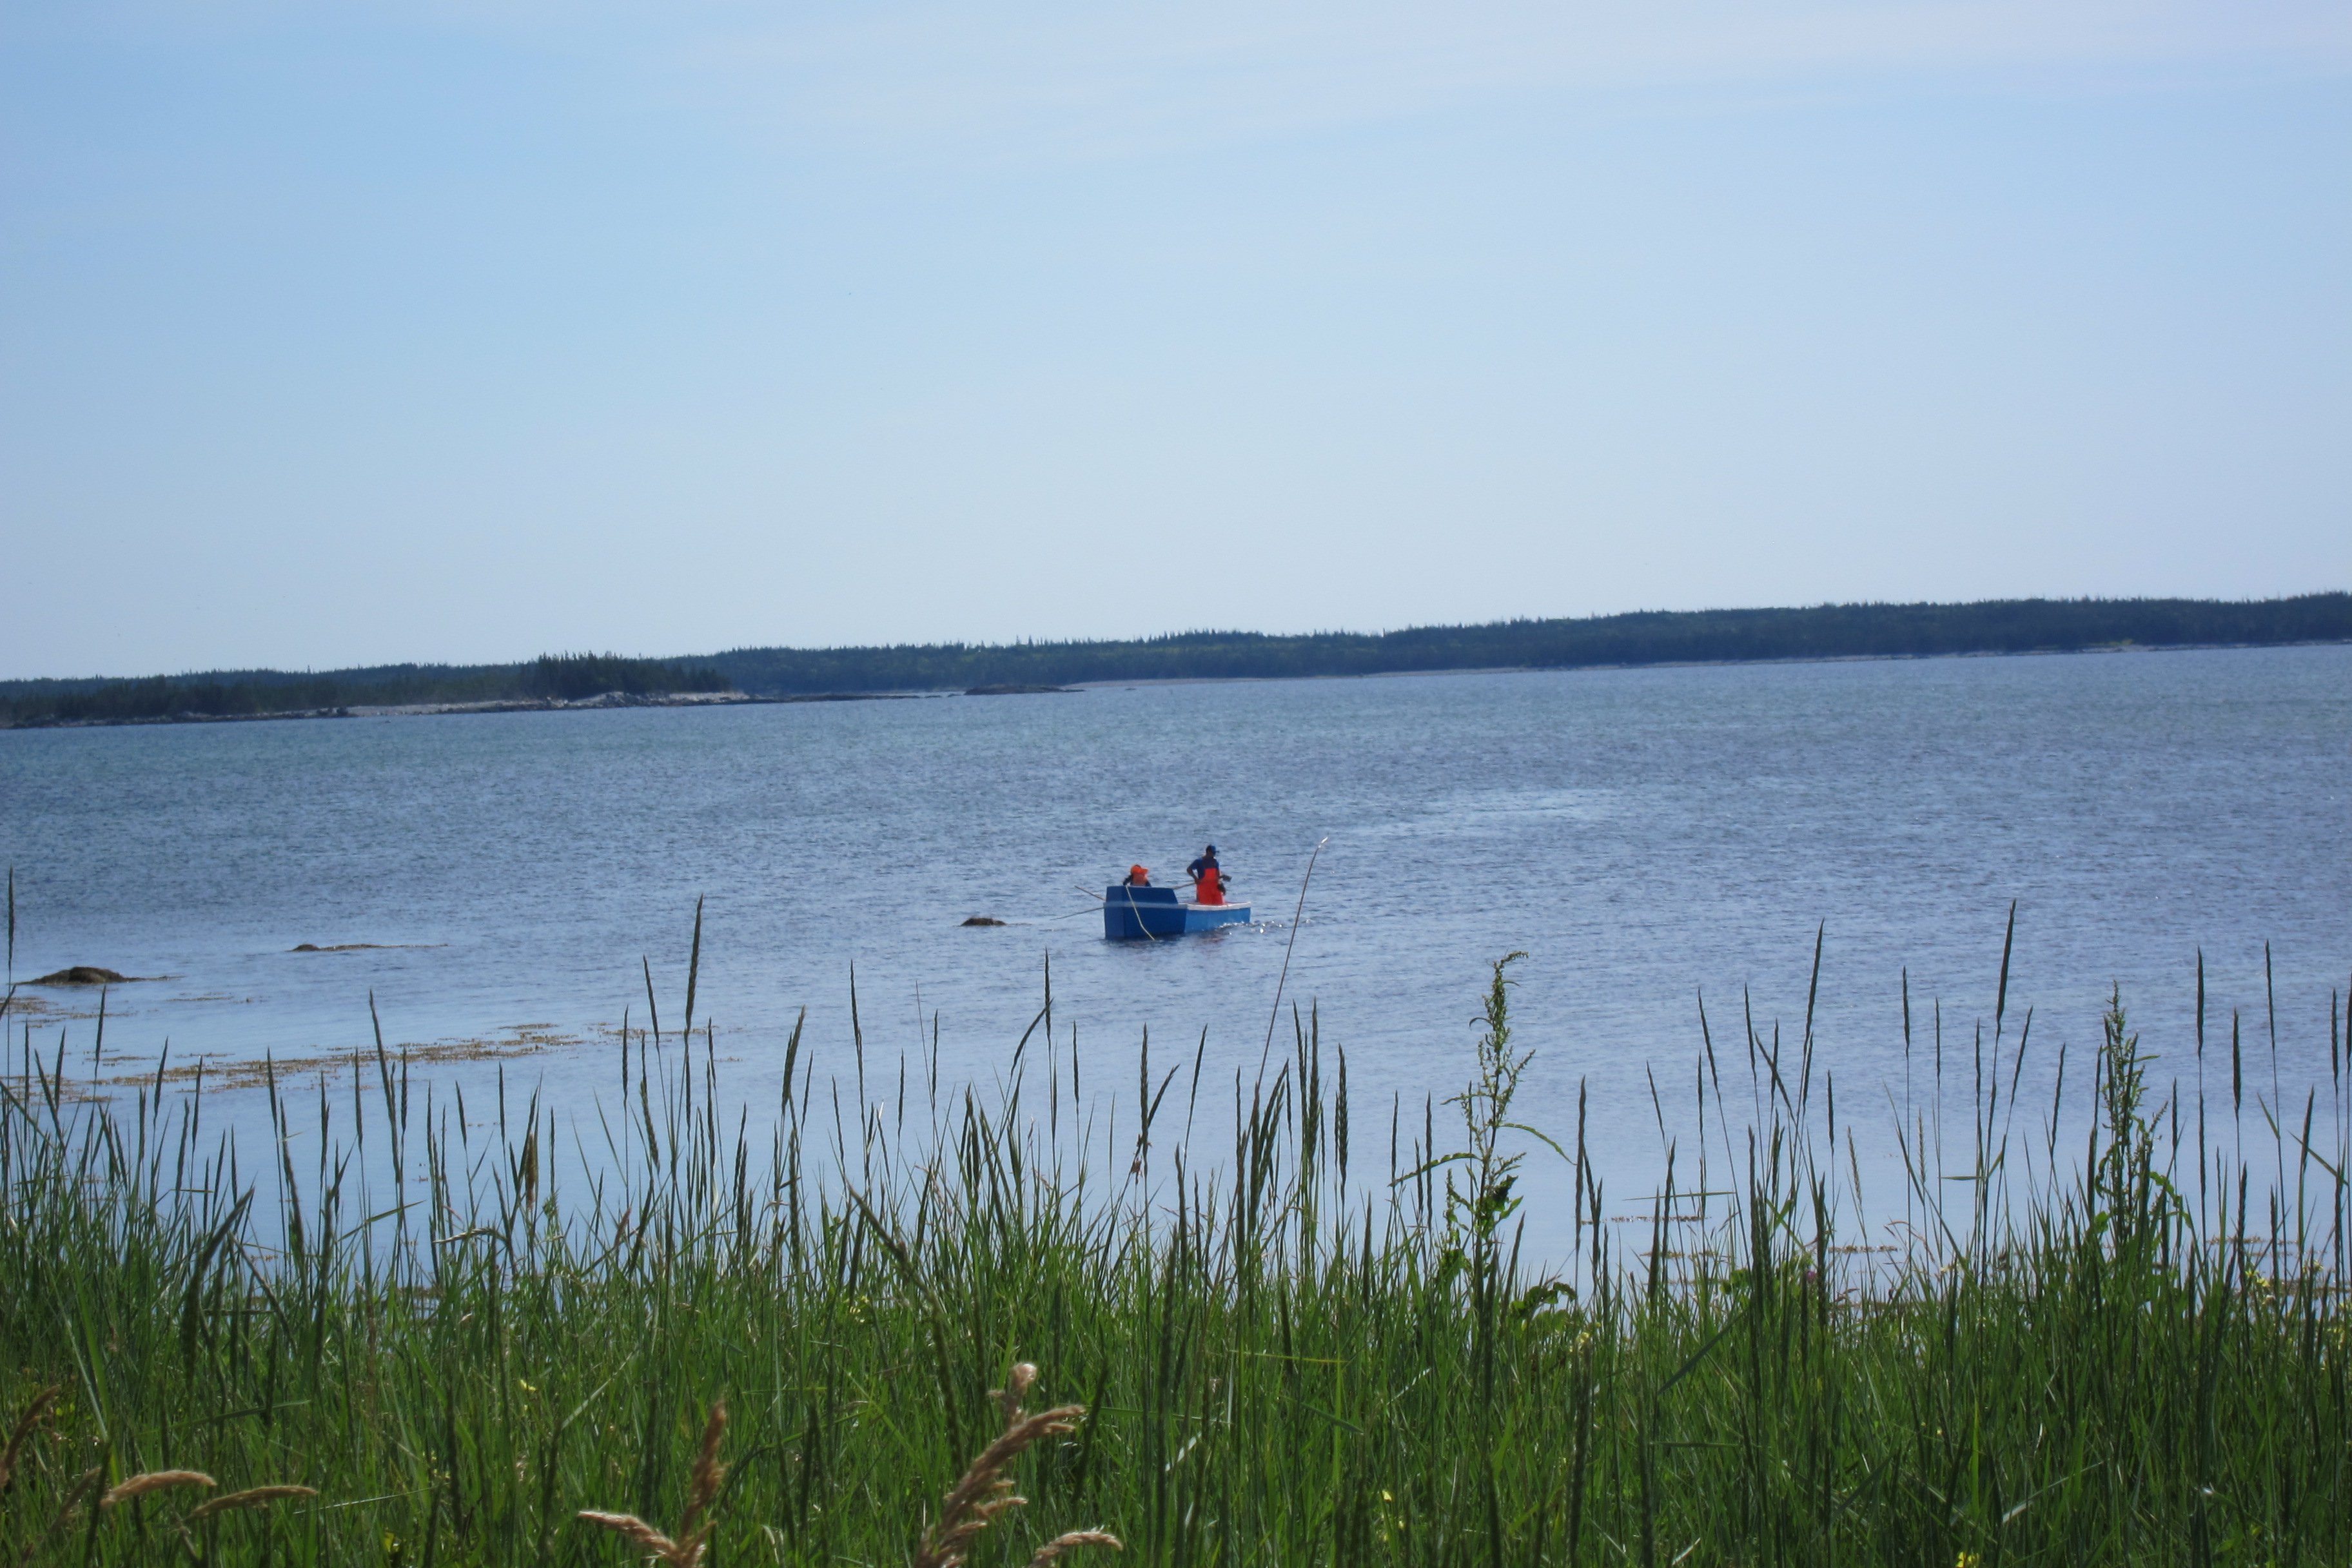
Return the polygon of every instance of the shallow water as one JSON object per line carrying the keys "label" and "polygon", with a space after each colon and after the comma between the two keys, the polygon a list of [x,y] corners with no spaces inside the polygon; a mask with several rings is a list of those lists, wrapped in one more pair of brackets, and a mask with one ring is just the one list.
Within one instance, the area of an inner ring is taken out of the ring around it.
{"label": "shallow water", "polygon": [[[1744,995],[1763,1035],[1801,1032],[1818,927],[1822,934],[1815,1058],[1853,1119],[1904,1094],[1902,987],[1907,972],[1920,1079],[1937,1001],[1949,1052],[1990,1021],[2010,904],[2019,911],[2004,1038],[2032,1015],[2025,1098],[2046,1092],[2059,1041],[2083,1059],[2113,984],[2168,1070],[2193,1068],[2196,954],[2203,951],[2213,1029],[2239,1012],[2266,1099],[2274,996],[2278,1098],[2331,1084],[2329,1015],[2351,963],[2352,647],[1105,688],[1073,695],[0,732],[0,857],[17,868],[17,978],[81,963],[152,977],[107,997],[106,1060],[312,1058],[367,1046],[373,993],[390,1042],[443,1043],[442,1077],[491,1072],[463,1041],[505,1056],[507,1078],[578,1110],[614,1069],[614,1026],[646,1022],[647,959],[666,1029],[680,1022],[695,900],[707,900],[696,1018],[715,1021],[729,1086],[751,1105],[772,1104],[783,1038],[803,1005],[819,1078],[850,1073],[852,966],[876,1099],[937,1024],[943,1079],[992,1080],[1036,1010],[1050,959],[1059,1051],[1074,1027],[1091,1081],[1131,1094],[1143,1028],[1160,1062],[1189,1061],[1206,1030],[1203,1104],[1260,1063],[1279,973],[1348,1055],[1360,1129],[1463,1081],[1487,961],[1518,950],[1517,1041],[1537,1050],[1521,1110],[1565,1135],[1586,1081],[1595,1144],[1638,1188],[1689,1100],[1703,994],[1718,1047],[1739,1058]],[[1091,895],[1138,859],[1166,878],[1212,838],[1259,921],[1215,936],[1157,944],[1106,944]],[[93,995],[31,991],[34,1046],[88,1071]],[[1328,837],[1296,933],[1290,924],[1310,849]],[[290,953],[301,942],[394,944],[343,952]]]}

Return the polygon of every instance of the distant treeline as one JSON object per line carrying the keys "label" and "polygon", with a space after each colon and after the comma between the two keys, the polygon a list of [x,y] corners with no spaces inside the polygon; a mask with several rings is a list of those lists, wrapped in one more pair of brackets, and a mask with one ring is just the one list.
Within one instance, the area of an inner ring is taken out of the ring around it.
{"label": "distant treeline", "polygon": [[695,666],[584,654],[542,656],[530,663],[481,667],[400,666],[310,675],[259,670],[115,680],[16,681],[0,684],[0,726],[254,717],[364,707],[555,700],[574,700],[613,692],[636,696],[731,690],[730,679],[705,662]]}
{"label": "distant treeline", "polygon": [[1798,608],[1634,613],[1580,619],[1529,619],[1367,634],[1332,632],[1293,636],[1203,630],[1131,641],[918,645],[826,649],[748,648],[665,662],[586,655],[550,656],[509,666],[387,666],[310,675],[261,669],[132,679],[0,681],[0,724],[245,716],[351,707],[727,690],[781,696],[1184,679],[1280,679],[1502,668],[1563,668],[1655,664],[2063,651],[2131,646],[2167,647],[2352,641],[2352,594],[2333,592],[2261,601],[2032,599],[1945,605],[1860,604]]}
{"label": "distant treeline", "polygon": [[1570,668],[1672,663],[2054,651],[2116,646],[2238,645],[2352,640],[2352,595],[2338,592],[2253,602],[2173,600],[2019,600],[1953,605],[1848,605],[1800,608],[1633,613],[1581,619],[1521,619],[1478,626],[1416,628],[1381,634],[1323,633],[1286,637],[1241,632],[1194,632],[1135,641],[1038,643],[998,646],[938,645],[819,650],[757,648],[724,652],[705,660],[751,693],[794,694],[830,691],[960,689],[979,686],[1182,679],[1273,679],[1501,668]]}

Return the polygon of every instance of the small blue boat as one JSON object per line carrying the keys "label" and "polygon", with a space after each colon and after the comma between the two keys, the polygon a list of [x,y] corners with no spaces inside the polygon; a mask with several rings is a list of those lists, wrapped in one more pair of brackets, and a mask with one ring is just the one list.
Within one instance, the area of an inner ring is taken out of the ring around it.
{"label": "small blue boat", "polygon": [[1203,931],[1229,924],[1248,922],[1251,915],[1250,906],[1234,904],[1207,905],[1179,900],[1176,888],[1121,884],[1108,888],[1104,900],[1105,934],[1108,941],[1160,939]]}

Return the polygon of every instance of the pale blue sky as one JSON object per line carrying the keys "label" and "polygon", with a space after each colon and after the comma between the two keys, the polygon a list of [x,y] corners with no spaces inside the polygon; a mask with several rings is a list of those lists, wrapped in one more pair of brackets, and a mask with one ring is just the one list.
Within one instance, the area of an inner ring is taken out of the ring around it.
{"label": "pale blue sky", "polygon": [[633,0],[193,5],[11,0],[0,34],[0,676],[518,658],[561,647],[666,654],[740,645],[1137,635],[1209,625],[1295,631],[1664,607],[2053,594],[2259,595],[2352,584],[2352,9],[2303,0],[2086,5],[1708,0],[1696,4],[793,5]]}

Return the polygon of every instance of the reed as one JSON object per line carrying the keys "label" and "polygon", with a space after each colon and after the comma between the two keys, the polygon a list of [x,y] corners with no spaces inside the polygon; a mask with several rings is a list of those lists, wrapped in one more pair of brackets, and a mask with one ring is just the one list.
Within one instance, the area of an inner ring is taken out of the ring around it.
{"label": "reed", "polygon": [[669,1568],[697,1568],[702,1561],[710,1529],[708,1514],[716,1500],[726,1468],[717,1458],[727,1423],[725,1405],[714,1405],[706,1424],[698,1457],[691,1471],[683,1521],[674,1540],[634,1515],[581,1510],[577,1518],[614,1532]]}
{"label": "reed", "polygon": [[[975,1458],[943,1500],[939,1518],[927,1528],[913,1558],[913,1568],[960,1568],[968,1562],[973,1541],[1002,1512],[1026,1505],[1028,1500],[1013,1493],[1003,1472],[1034,1445],[1051,1436],[1074,1433],[1086,1410],[1083,1405],[1061,1405],[1033,1415],[1026,1412],[1023,1402],[1038,1372],[1034,1363],[1014,1364],[1004,1390],[992,1391],[992,1397],[1004,1409],[1003,1431]],[[1032,1559],[1032,1568],[1050,1562],[1082,1545],[1103,1545],[1119,1551],[1124,1545],[1106,1531],[1069,1531],[1041,1545]]]}
{"label": "reed", "polygon": [[[800,1040],[769,1126],[721,1119],[714,1034],[633,1037],[624,1096],[576,1127],[521,1094],[461,1106],[380,1046],[363,1075],[299,1096],[265,1078],[271,1140],[251,1150],[206,1128],[203,1097],[167,1081],[113,1100],[77,1100],[57,1057],[24,1048],[0,1089],[0,1422],[8,1422],[0,1556],[84,1563],[1020,1564],[1117,1539],[1139,1563],[1462,1564],[2343,1563],[2352,1556],[2352,1381],[2347,1381],[2345,1042],[2331,1024],[2329,1093],[2292,1107],[2234,1054],[2229,1099],[2156,1084],[2117,996],[2096,1049],[2095,1112],[2069,1144],[2065,1106],[2016,1108],[2025,1043],[1998,1002],[1989,1039],[1934,1069],[1944,1116],[1895,1106],[1906,1162],[1895,1242],[1861,1231],[1854,1142],[1810,1040],[1784,1055],[1769,1029],[1703,1044],[1683,1131],[1639,1227],[1616,1225],[1580,1128],[1549,1150],[1513,1124],[1527,1047],[1512,1041],[1508,969],[1496,965],[1450,1134],[1430,1105],[1382,1161],[1311,1009],[1235,1109],[1229,1150],[1167,1130],[1199,1100],[1140,1062],[1132,1088],[1087,1099],[1045,1005],[992,1092],[940,1085],[931,1061],[887,1108],[819,1082]],[[1571,1171],[1574,1258],[1551,1270],[1522,1258],[1521,1155]],[[89,1504],[168,1473],[273,1479],[169,1519],[173,1491],[110,1510]]]}

